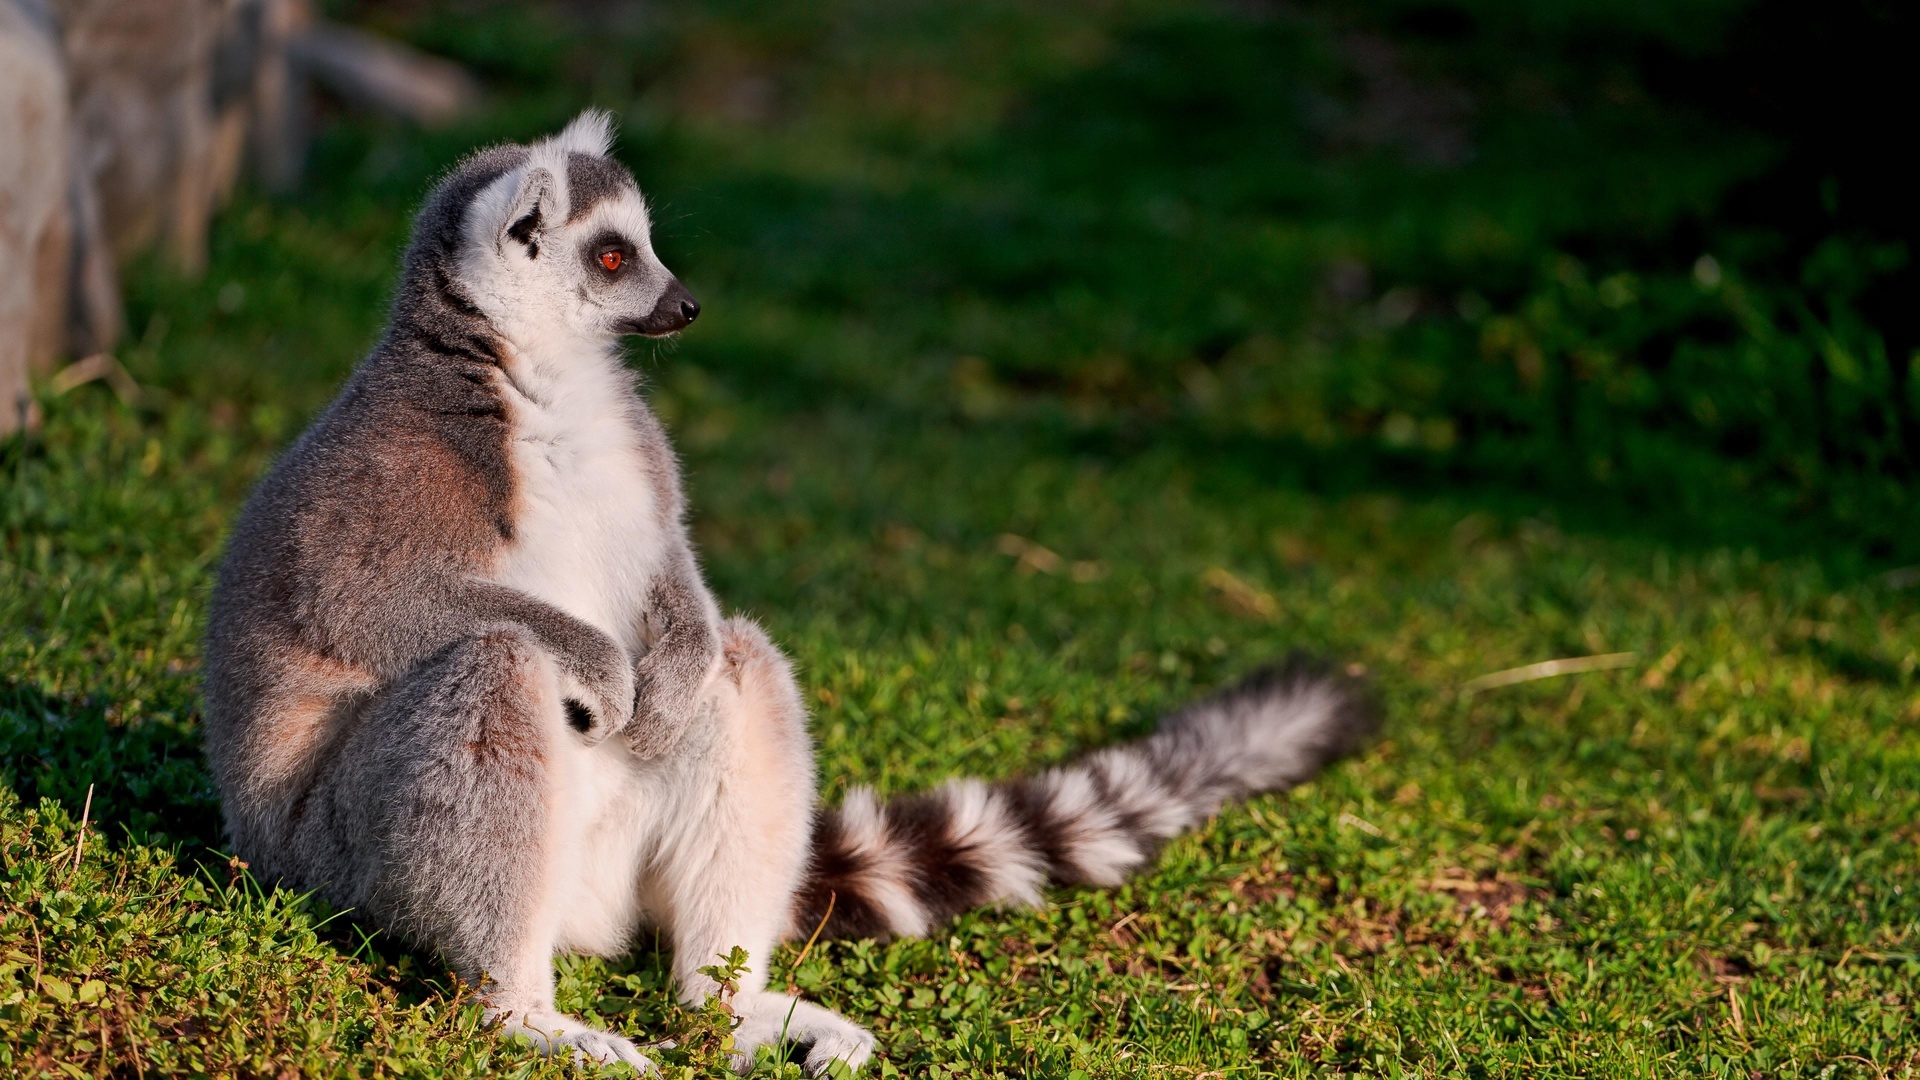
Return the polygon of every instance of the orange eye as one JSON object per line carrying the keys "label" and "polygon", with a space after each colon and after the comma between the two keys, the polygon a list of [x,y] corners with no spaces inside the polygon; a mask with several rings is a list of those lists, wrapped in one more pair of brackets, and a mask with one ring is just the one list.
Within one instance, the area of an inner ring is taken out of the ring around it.
{"label": "orange eye", "polygon": [[600,264],[609,272],[617,271],[623,263],[622,253],[614,249],[600,254],[599,259]]}

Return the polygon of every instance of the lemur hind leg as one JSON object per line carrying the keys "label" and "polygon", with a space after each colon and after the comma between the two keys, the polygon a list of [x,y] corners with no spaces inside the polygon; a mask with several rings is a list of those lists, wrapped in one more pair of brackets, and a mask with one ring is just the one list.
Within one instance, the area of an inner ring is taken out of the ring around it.
{"label": "lemur hind leg", "polygon": [[758,1046],[785,1043],[809,1047],[805,1065],[817,1076],[835,1059],[857,1069],[870,1057],[875,1042],[868,1032],[827,1009],[766,988],[773,948],[789,932],[795,899],[809,855],[814,799],[814,768],[804,706],[788,662],[759,627],[744,619],[731,619],[722,626],[722,664],[702,704],[716,713],[676,756],[684,767],[680,809],[645,885],[648,902],[670,934],[676,983],[685,1002],[698,1005],[718,989],[701,970],[738,945],[747,952],[749,969],[731,1003],[737,1016],[735,1068],[745,1070]]}
{"label": "lemur hind leg", "polygon": [[[556,664],[529,632],[505,627],[450,645],[368,705],[305,814],[301,847],[313,853],[326,832],[335,848],[335,891],[389,928],[439,952],[460,976],[480,988],[490,1018],[550,1051],[648,1070],[651,1065],[632,1043],[555,1010],[552,961],[558,931],[556,884],[566,856],[555,824],[573,732],[565,726]],[[336,872],[360,867],[359,875]]]}

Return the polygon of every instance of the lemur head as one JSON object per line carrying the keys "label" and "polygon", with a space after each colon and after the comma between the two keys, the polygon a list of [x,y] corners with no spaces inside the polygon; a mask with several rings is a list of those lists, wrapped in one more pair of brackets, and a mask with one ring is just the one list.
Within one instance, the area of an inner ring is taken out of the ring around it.
{"label": "lemur head", "polygon": [[465,216],[458,275],[471,300],[511,337],[518,331],[546,335],[556,332],[609,341],[624,333],[663,337],[687,327],[699,313],[699,303],[656,256],[651,246],[648,207],[629,170],[610,157],[611,123],[607,113],[588,110],[557,135],[525,148],[524,156],[478,191]]}

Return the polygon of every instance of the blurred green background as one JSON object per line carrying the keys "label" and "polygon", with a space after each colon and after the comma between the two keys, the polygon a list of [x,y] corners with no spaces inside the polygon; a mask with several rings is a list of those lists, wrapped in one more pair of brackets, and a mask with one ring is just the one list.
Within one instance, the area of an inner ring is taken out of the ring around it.
{"label": "blurred green background", "polygon": [[[1549,497],[1564,512],[1718,540],[1844,547],[1883,560],[1915,555],[1910,479],[1920,459],[1920,329],[1911,192],[1890,163],[1886,122],[1915,20],[1899,5],[1733,2],[1357,3],[334,5],[334,13],[464,61],[492,88],[496,106],[470,128],[430,135],[360,126],[326,129],[306,202],[338,243],[389,250],[430,175],[477,140],[540,133],[589,102],[620,114],[623,153],[659,206],[661,246],[716,315],[684,348],[812,393],[947,405],[970,418],[1038,417],[1089,438],[1194,441],[1317,485],[1482,486]],[[290,252],[276,265],[228,266],[256,302],[171,329],[219,338],[180,378],[228,397],[285,400],[258,360],[288,340],[281,294],[359,286],[327,348],[311,351],[314,402],[373,335],[392,262],[335,246]],[[150,295],[135,329],[184,298]],[[231,243],[264,226],[241,214]]]}

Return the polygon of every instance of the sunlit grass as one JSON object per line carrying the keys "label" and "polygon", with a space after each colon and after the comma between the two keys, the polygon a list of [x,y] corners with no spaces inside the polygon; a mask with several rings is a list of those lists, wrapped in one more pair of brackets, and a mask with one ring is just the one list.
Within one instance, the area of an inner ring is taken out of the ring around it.
{"label": "sunlit grass", "polygon": [[[1473,428],[1448,382],[1500,372],[1515,408],[1558,418],[1561,397],[1527,398],[1526,365],[1583,357],[1631,403],[1645,334],[1728,349],[1716,310],[1777,345],[1769,317],[1802,298],[1696,268],[1571,259],[1562,238],[1652,228],[1763,158],[1739,132],[1718,143],[1648,103],[1566,102],[1567,149],[1523,154],[1532,114],[1486,91],[1463,126],[1479,156],[1444,168],[1314,127],[1351,87],[1327,26],[1118,7],[1095,19],[1022,14],[693,13],[674,6],[635,26],[380,14],[391,26],[468,59],[503,87],[496,110],[462,130],[423,136],[370,124],[330,128],[308,193],[281,203],[246,198],[220,221],[203,281],[137,270],[126,364],[146,390],[132,408],[93,385],[47,401],[45,431],[0,455],[0,1072],[33,1076],[566,1074],[486,1032],[438,962],[258,883],[220,852],[218,809],[198,754],[198,638],[223,531],[251,482],[377,335],[409,208],[437,169],[477,140],[540,131],[589,98],[623,110],[625,154],[660,205],[661,249],[709,313],[681,342],[635,355],[684,456],[703,561],[725,604],[760,617],[795,657],[814,712],[824,789],[915,790],[961,772],[1004,777],[1146,729],[1160,712],[1296,647],[1366,666],[1388,706],[1385,741],[1298,791],[1230,809],[1126,888],[1056,892],[1045,911],[971,913],[922,942],[834,943],[774,957],[773,973],[878,1032],[881,1075],[1018,1077],[1912,1075],[1920,972],[1920,607],[1851,523],[1884,502],[1872,470],[1796,486],[1688,431],[1574,415],[1572,443]],[[625,963],[561,962],[561,1005],[652,1040],[669,1074],[717,1075],[717,1017],[679,1011],[650,938]],[[1465,692],[1474,678],[1540,661],[1624,653],[1626,666]],[[1619,144],[1645,198],[1556,182]],[[1185,124],[1217,76],[1270,94],[1245,112]],[[1254,55],[1195,66],[1180,53],[1240,36]],[[77,819],[91,789],[91,836],[76,863]]]}

